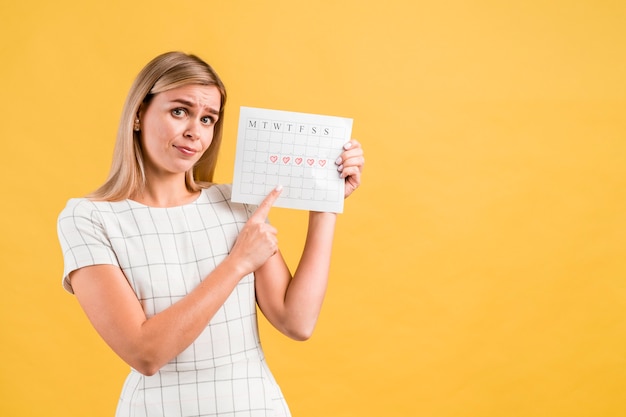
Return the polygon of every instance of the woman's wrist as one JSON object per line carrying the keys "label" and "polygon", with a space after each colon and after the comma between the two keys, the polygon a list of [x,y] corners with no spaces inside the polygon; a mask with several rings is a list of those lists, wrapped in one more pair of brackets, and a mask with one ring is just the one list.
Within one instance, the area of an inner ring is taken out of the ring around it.
{"label": "woman's wrist", "polygon": [[239,280],[254,271],[250,268],[246,268],[246,263],[234,258],[232,254],[229,254],[221,263],[217,265],[216,269],[222,269],[224,273],[228,276],[234,276]]}
{"label": "woman's wrist", "polygon": [[315,218],[319,218],[321,219],[326,218],[334,220],[337,218],[337,213],[331,212],[310,211],[309,213],[309,217]]}
{"label": "woman's wrist", "polygon": [[313,228],[318,229],[320,228],[334,230],[335,225],[337,217],[337,213],[329,212],[325,212],[309,211],[309,230]]}

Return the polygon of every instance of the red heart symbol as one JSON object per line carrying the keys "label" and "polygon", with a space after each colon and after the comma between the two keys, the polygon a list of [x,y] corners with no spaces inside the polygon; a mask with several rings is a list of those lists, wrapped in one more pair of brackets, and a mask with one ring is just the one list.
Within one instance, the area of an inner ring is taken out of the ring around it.
{"label": "red heart symbol", "polygon": [[307,159],[307,162],[311,167],[314,163],[314,159]]}
{"label": "red heart symbol", "polygon": [[323,167],[326,163],[326,160],[322,160],[324,159],[318,161],[318,163],[321,164],[319,165]]}
{"label": "red heart symbol", "polygon": [[301,164],[303,159],[301,157],[297,157],[295,160],[296,164],[299,165]]}
{"label": "red heart symbol", "polygon": [[285,164],[286,164],[290,161],[290,157],[285,156],[285,157],[282,158],[282,159],[284,163]]}
{"label": "red heart symbol", "polygon": [[270,159],[272,163],[275,163],[277,161],[278,157],[276,155],[272,155],[271,157],[270,155]]}

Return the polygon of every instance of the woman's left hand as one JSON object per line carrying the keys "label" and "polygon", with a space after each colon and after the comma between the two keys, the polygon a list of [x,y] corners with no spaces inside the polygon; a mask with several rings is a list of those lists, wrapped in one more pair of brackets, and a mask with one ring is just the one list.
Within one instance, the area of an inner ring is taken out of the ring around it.
{"label": "woman's left hand", "polygon": [[345,189],[344,198],[346,198],[352,194],[359,186],[361,182],[361,175],[365,160],[363,150],[360,143],[353,139],[344,145],[342,154],[337,158],[336,163],[338,167],[337,169],[340,173],[340,177],[345,179]]}

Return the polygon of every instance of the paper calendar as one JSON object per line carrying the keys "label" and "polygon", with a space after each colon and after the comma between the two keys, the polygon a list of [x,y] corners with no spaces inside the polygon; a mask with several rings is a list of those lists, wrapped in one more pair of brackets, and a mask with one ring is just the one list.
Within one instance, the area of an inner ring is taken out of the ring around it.
{"label": "paper calendar", "polygon": [[350,140],[352,127],[352,119],[338,117],[247,107],[241,107],[239,119],[232,197],[233,202],[259,204],[271,190],[279,184],[283,186],[283,191],[274,206],[288,208],[341,213],[343,209],[344,195],[344,181],[339,175],[335,161],[342,152],[344,144]]}

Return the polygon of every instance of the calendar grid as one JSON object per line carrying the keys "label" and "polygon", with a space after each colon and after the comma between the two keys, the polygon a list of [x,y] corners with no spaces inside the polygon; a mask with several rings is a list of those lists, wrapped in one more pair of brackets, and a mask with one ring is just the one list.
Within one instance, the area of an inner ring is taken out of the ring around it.
{"label": "calendar grid", "polygon": [[343,145],[350,139],[352,119],[264,109],[242,107],[240,114],[235,171],[233,185],[233,201],[257,204],[277,185],[283,185],[283,191],[275,205],[281,207],[322,211],[342,212],[343,208],[343,182],[336,168],[335,161],[341,153]]}

